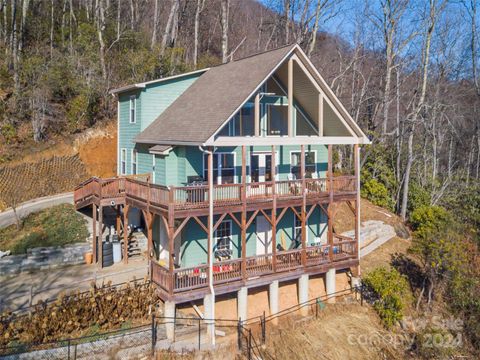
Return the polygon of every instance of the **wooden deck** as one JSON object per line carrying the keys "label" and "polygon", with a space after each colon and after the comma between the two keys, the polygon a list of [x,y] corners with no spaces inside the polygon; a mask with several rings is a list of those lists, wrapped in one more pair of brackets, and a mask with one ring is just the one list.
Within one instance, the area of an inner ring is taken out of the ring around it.
{"label": "wooden deck", "polygon": [[[93,204],[99,206],[122,205],[127,204],[145,210],[158,213],[174,212],[177,219],[187,216],[199,216],[207,214],[210,193],[207,185],[177,187],[152,184],[144,179],[128,177],[119,177],[103,179],[94,177],[80,184],[74,191],[74,202],[77,209]],[[307,204],[314,203],[324,200],[329,201],[330,182],[327,178],[284,181],[237,184],[226,184],[214,185],[214,213],[242,211],[243,195],[246,199],[247,210],[253,210],[271,208],[273,204],[273,199],[276,198],[277,207],[288,206],[301,206],[305,194]],[[354,200],[356,195],[356,176],[340,176],[332,178],[333,200]]]}
{"label": "wooden deck", "polygon": [[[357,266],[358,262],[356,250],[356,241],[350,238],[336,235],[333,247],[328,245],[308,247],[304,250],[298,249],[267,254],[259,256],[247,257],[244,263],[242,258],[213,263],[213,282],[217,294],[235,291],[244,286],[260,286],[275,280],[280,280],[284,281],[290,278],[295,278],[305,273],[314,275],[326,272],[330,268],[342,269]],[[152,260],[151,265],[151,274],[153,283],[157,286],[160,295],[163,300],[172,300],[179,302],[200,298],[208,292],[208,265],[204,264],[187,268],[177,268],[170,274],[169,269]],[[301,260],[305,255],[305,263]]]}

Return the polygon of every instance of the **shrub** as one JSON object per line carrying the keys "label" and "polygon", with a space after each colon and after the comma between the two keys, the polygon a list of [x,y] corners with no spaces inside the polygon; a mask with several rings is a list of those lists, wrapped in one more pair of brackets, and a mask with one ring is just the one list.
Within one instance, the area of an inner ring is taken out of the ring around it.
{"label": "shrub", "polygon": [[408,210],[410,213],[421,207],[425,206],[429,206],[431,203],[431,196],[428,190],[427,190],[419,184],[414,182],[409,186],[408,201]]}
{"label": "shrub", "polygon": [[377,312],[385,325],[388,328],[392,327],[397,321],[401,320],[403,316],[404,302],[407,297],[408,282],[404,276],[400,274],[397,270],[393,268],[389,270],[383,267],[381,267],[374,270],[365,276],[362,283],[367,287],[367,291],[373,295],[374,303],[374,308]]}
{"label": "shrub", "polygon": [[448,224],[452,222],[452,217],[448,211],[445,208],[437,206],[421,206],[412,212],[410,216],[410,223],[415,233],[415,236],[421,238],[425,238],[433,233],[438,232]]}
{"label": "shrub", "polygon": [[394,201],[390,196],[388,191],[385,185],[375,179],[370,179],[363,183],[361,189],[361,196],[368,199],[374,204],[388,209],[393,211],[394,205]]}

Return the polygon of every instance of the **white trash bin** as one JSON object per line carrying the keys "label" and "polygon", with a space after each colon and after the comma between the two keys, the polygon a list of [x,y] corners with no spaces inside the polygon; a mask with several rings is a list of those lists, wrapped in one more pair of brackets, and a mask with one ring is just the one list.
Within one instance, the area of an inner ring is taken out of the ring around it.
{"label": "white trash bin", "polygon": [[121,243],[119,242],[113,242],[113,262],[116,263],[121,262],[122,258],[122,252]]}

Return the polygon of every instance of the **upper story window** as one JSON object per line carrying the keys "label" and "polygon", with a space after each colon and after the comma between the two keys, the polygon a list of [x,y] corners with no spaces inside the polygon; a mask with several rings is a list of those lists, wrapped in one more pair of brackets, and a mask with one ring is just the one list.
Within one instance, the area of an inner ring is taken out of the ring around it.
{"label": "upper story window", "polygon": [[[315,151],[305,151],[305,178],[311,178],[316,176],[316,155]],[[290,172],[294,175],[296,179],[300,179],[301,163],[301,151],[292,151],[290,157],[291,155],[290,164]]]}
{"label": "upper story window", "polygon": [[219,133],[219,136],[254,136],[254,103],[248,102],[241,109],[224,127]]}
{"label": "upper story window", "polygon": [[280,105],[272,104],[267,104],[266,108],[267,122],[267,136],[275,136],[288,135],[288,105],[284,104]]}
{"label": "upper story window", "polygon": [[120,160],[120,173],[121,175],[125,175],[126,173],[126,154],[127,150],[125,149],[121,149]]}
{"label": "upper story window", "polygon": [[129,122],[132,123],[136,123],[136,97],[135,95],[131,95],[129,99],[130,107],[129,118]]}
{"label": "upper story window", "polygon": [[[232,153],[214,153],[213,156],[213,182],[216,184],[235,183],[235,155]],[[204,154],[204,180],[208,182],[208,155]]]}
{"label": "upper story window", "polygon": [[131,165],[132,175],[137,174],[137,170],[138,156],[137,150],[133,149],[132,152]]}

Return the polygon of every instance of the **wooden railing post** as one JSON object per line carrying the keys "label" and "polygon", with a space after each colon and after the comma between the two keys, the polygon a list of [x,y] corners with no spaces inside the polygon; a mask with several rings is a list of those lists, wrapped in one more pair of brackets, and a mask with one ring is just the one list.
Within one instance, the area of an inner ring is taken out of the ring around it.
{"label": "wooden railing post", "polygon": [[271,176],[272,184],[272,210],[271,214],[272,228],[272,264],[273,272],[276,272],[276,265],[277,261],[276,256],[276,242],[277,222],[276,218],[277,206],[276,183],[276,156],[275,145],[272,145],[271,166],[272,172]]}
{"label": "wooden railing post", "polygon": [[168,210],[168,227],[167,231],[169,240],[169,271],[170,279],[169,290],[170,296],[173,296],[174,288],[174,218],[174,197],[175,187],[170,187]]}
{"label": "wooden railing post", "polygon": [[244,144],[242,147],[242,200],[241,223],[241,245],[242,263],[241,267],[242,279],[246,280],[247,275],[246,270],[246,218],[247,215],[246,210],[247,206],[246,191],[246,147]]}
{"label": "wooden railing post", "polygon": [[[360,198],[360,149],[358,144],[354,144],[354,152],[355,184],[356,197],[355,204],[355,254],[358,260],[360,258],[360,251],[359,253],[360,245],[360,205],[361,207]],[[360,274],[360,268],[358,268],[358,272],[357,276],[361,275]]]}
{"label": "wooden railing post", "polygon": [[92,212],[93,223],[92,226],[92,234],[93,240],[92,244],[93,258],[93,263],[96,264],[97,262],[97,207],[95,203],[93,203]]}
{"label": "wooden railing post", "polygon": [[332,263],[333,259],[333,250],[334,252],[333,245],[333,213],[332,209],[333,203],[333,149],[331,143],[328,147],[328,171],[329,193],[329,201],[327,210],[328,224],[328,228],[327,237],[329,245],[329,259]]}
{"label": "wooden railing post", "polygon": [[306,225],[306,192],[305,169],[305,145],[301,144],[301,164],[300,175],[302,180],[301,189],[302,198],[301,213],[301,239],[302,251],[301,258],[303,266],[306,266],[306,230],[307,232]]}

